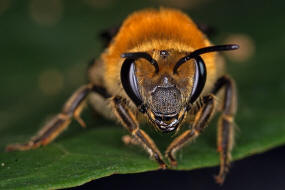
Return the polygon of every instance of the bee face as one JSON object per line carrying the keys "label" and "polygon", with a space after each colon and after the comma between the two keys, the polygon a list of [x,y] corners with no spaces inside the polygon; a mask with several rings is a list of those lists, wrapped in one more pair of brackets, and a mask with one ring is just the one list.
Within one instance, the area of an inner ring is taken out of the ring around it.
{"label": "bee face", "polygon": [[[201,48],[189,53],[174,51],[169,55],[169,52],[160,49],[160,58],[156,54],[154,49],[152,55],[147,52],[139,52],[122,54],[122,58],[126,58],[121,69],[121,82],[127,94],[136,105],[141,113],[147,113],[149,118],[155,126],[165,132],[169,132],[178,128],[183,119],[185,114],[191,107],[191,106],[200,95],[205,85],[207,72],[205,64],[200,55],[206,53],[217,51],[221,51],[237,49],[238,45],[223,45],[219,46],[212,46]],[[181,57],[182,54],[187,55]]]}
{"label": "bee face", "polygon": [[188,99],[192,89],[192,85],[194,73],[194,69],[193,65],[183,65],[183,68],[179,69],[179,74],[174,74],[173,71],[175,65],[179,59],[187,54],[186,52],[180,52],[172,50],[154,50],[149,54],[157,61],[159,68],[159,72],[157,73],[154,72],[153,68],[149,68],[150,64],[146,63],[145,60],[138,61],[136,64],[136,74],[139,84],[143,100],[147,105],[149,109],[147,113],[149,119],[156,127],[164,132],[169,132],[177,129],[179,125],[183,119]]}
{"label": "bee face", "polygon": [[[186,52],[180,52],[172,50],[154,50],[150,52],[147,52],[157,64],[158,71],[156,71],[156,67],[149,63],[149,60],[145,59],[138,59],[134,61],[132,67],[134,75],[133,78],[135,79],[133,85],[137,89],[137,93],[145,106],[148,108],[147,113],[148,118],[154,125],[156,127],[164,132],[169,132],[177,129],[184,117],[189,97],[191,93],[193,84],[195,71],[195,66],[191,64],[184,65],[179,68],[178,72],[174,73],[175,66],[179,60],[187,54]],[[188,61],[192,62],[193,60]]]}

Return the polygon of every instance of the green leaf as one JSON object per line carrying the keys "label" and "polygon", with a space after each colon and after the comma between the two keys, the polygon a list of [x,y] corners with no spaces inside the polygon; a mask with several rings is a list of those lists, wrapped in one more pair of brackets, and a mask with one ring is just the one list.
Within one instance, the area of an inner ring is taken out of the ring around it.
{"label": "green leaf", "polygon": [[[82,116],[88,125],[87,129],[82,129],[75,121],[61,136],[48,146],[25,152],[4,152],[5,146],[10,143],[27,141],[37,131],[48,115],[59,112],[65,100],[77,87],[84,83],[85,76],[86,62],[94,56],[98,57],[102,49],[96,35],[101,30],[121,22],[129,13],[140,8],[153,6],[145,2],[127,1],[123,3],[115,2],[104,8],[93,8],[82,2],[62,2],[59,16],[60,20],[47,21],[41,19],[39,24],[37,18],[33,17],[33,5],[24,1],[10,2],[7,9],[0,13],[1,68],[0,73],[1,96],[0,121],[0,189],[52,189],[76,186],[98,178],[111,175],[115,173],[134,173],[159,169],[157,163],[149,159],[144,150],[132,146],[128,147],[122,143],[121,137],[127,133],[119,124],[98,117],[94,119],[92,109],[87,109]],[[235,147],[233,153],[234,160],[267,150],[285,143],[285,113],[284,108],[285,82],[283,78],[284,61],[283,44],[285,44],[285,36],[283,20],[284,14],[282,2],[276,3],[271,7],[261,3],[256,7],[256,1],[231,3],[227,0],[216,2],[211,2],[201,5],[204,9],[198,8],[188,11],[194,18],[217,27],[222,33],[216,43],[221,43],[224,34],[239,33],[248,35],[253,39],[257,52],[248,60],[241,63],[227,61],[229,72],[237,82],[239,93],[239,108],[236,120],[237,126]],[[186,170],[217,165],[219,161],[216,149],[216,122],[212,121],[206,131],[195,142],[178,153],[178,170]],[[56,80],[63,84],[54,90],[54,94],[46,94],[39,86],[46,70],[53,71]],[[158,134],[146,125],[143,126],[154,139],[162,151],[169,144],[174,136]],[[278,25],[278,30],[273,28]]]}

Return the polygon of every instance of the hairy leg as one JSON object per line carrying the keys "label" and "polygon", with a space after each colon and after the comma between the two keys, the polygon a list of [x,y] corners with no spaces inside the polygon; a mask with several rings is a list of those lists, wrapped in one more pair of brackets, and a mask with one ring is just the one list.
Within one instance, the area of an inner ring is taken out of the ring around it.
{"label": "hairy leg", "polygon": [[84,122],[80,117],[81,112],[85,105],[85,101],[87,97],[90,92],[95,92],[100,94],[97,87],[91,84],[80,87],[77,91],[75,91],[72,95],[67,101],[63,107],[62,111],[55,116],[43,126],[39,132],[27,142],[25,143],[11,144],[6,147],[6,151],[13,151],[17,150],[21,151],[38,148],[38,147],[46,145],[53,141],[62,131],[68,127],[72,119],[73,118],[78,121],[81,126],[84,127],[86,126]]}
{"label": "hairy leg", "polygon": [[219,78],[216,83],[214,88],[211,92],[215,94],[217,93],[223,88],[225,88],[224,95],[223,104],[223,108],[222,113],[219,119],[218,126],[218,139],[217,141],[218,151],[220,154],[220,170],[218,176],[216,176],[216,181],[221,184],[223,183],[226,175],[229,170],[231,158],[231,152],[233,147],[234,137],[234,118],[237,108],[237,97],[235,85],[234,81],[228,76],[224,76],[220,78]]}
{"label": "hairy leg", "polygon": [[175,153],[189,142],[193,141],[193,140],[199,136],[201,132],[205,129],[214,112],[215,105],[215,101],[213,96],[212,95],[208,95],[208,96],[203,97],[203,106],[201,106],[197,113],[196,113],[194,121],[191,129],[186,130],[185,132],[176,138],[174,140],[168,147],[165,153],[165,155],[169,160],[172,166],[176,166],[177,164],[175,157]]}
{"label": "hairy leg", "polygon": [[146,149],[152,158],[153,158],[159,163],[160,167],[164,169],[166,168],[166,164],[163,162],[161,153],[160,152],[157,147],[153,141],[144,131],[140,129],[138,123],[133,114],[127,107],[127,106],[124,100],[120,97],[114,97],[112,101],[113,107],[116,115],[126,129],[130,132],[132,136],[131,139],[133,138],[134,139],[130,141],[135,141],[140,145]]}

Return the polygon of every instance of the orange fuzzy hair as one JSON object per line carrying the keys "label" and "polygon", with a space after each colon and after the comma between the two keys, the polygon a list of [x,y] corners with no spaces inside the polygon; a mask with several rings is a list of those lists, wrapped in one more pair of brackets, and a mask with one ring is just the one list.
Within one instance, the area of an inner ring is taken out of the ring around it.
{"label": "orange fuzzy hair", "polygon": [[[112,43],[105,53],[101,56],[105,65],[105,71],[107,75],[105,75],[105,83],[111,93],[123,95],[124,93],[119,86],[113,84],[118,84],[118,80],[120,79],[120,71],[123,60],[120,56],[121,54],[126,52],[147,51],[155,49],[162,50],[173,49],[182,52],[188,52],[211,45],[210,43],[192,20],[185,14],[177,10],[162,8],[158,10],[152,9],[148,9],[136,12],[130,15],[123,23],[118,33],[114,38]],[[206,64],[209,78],[215,78],[215,66],[211,63],[214,63],[214,57],[215,53],[207,54],[202,56]]]}

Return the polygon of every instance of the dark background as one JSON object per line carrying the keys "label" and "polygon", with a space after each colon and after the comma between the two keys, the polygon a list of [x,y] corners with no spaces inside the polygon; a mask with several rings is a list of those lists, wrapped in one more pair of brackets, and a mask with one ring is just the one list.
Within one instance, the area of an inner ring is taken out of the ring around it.
{"label": "dark background", "polygon": [[114,187],[117,189],[173,189],[189,189],[202,190],[206,189],[229,190],[251,190],[255,189],[264,190],[284,190],[285,186],[284,174],[285,166],[284,162],[285,156],[285,147],[283,146],[259,155],[255,155],[239,161],[234,162],[225,182],[222,186],[215,183],[212,175],[218,172],[218,167],[208,168],[190,171],[172,171],[168,170],[164,171],[158,171],[136,174],[118,175],[114,175],[96,180],[84,185],[71,189],[113,189]]}

